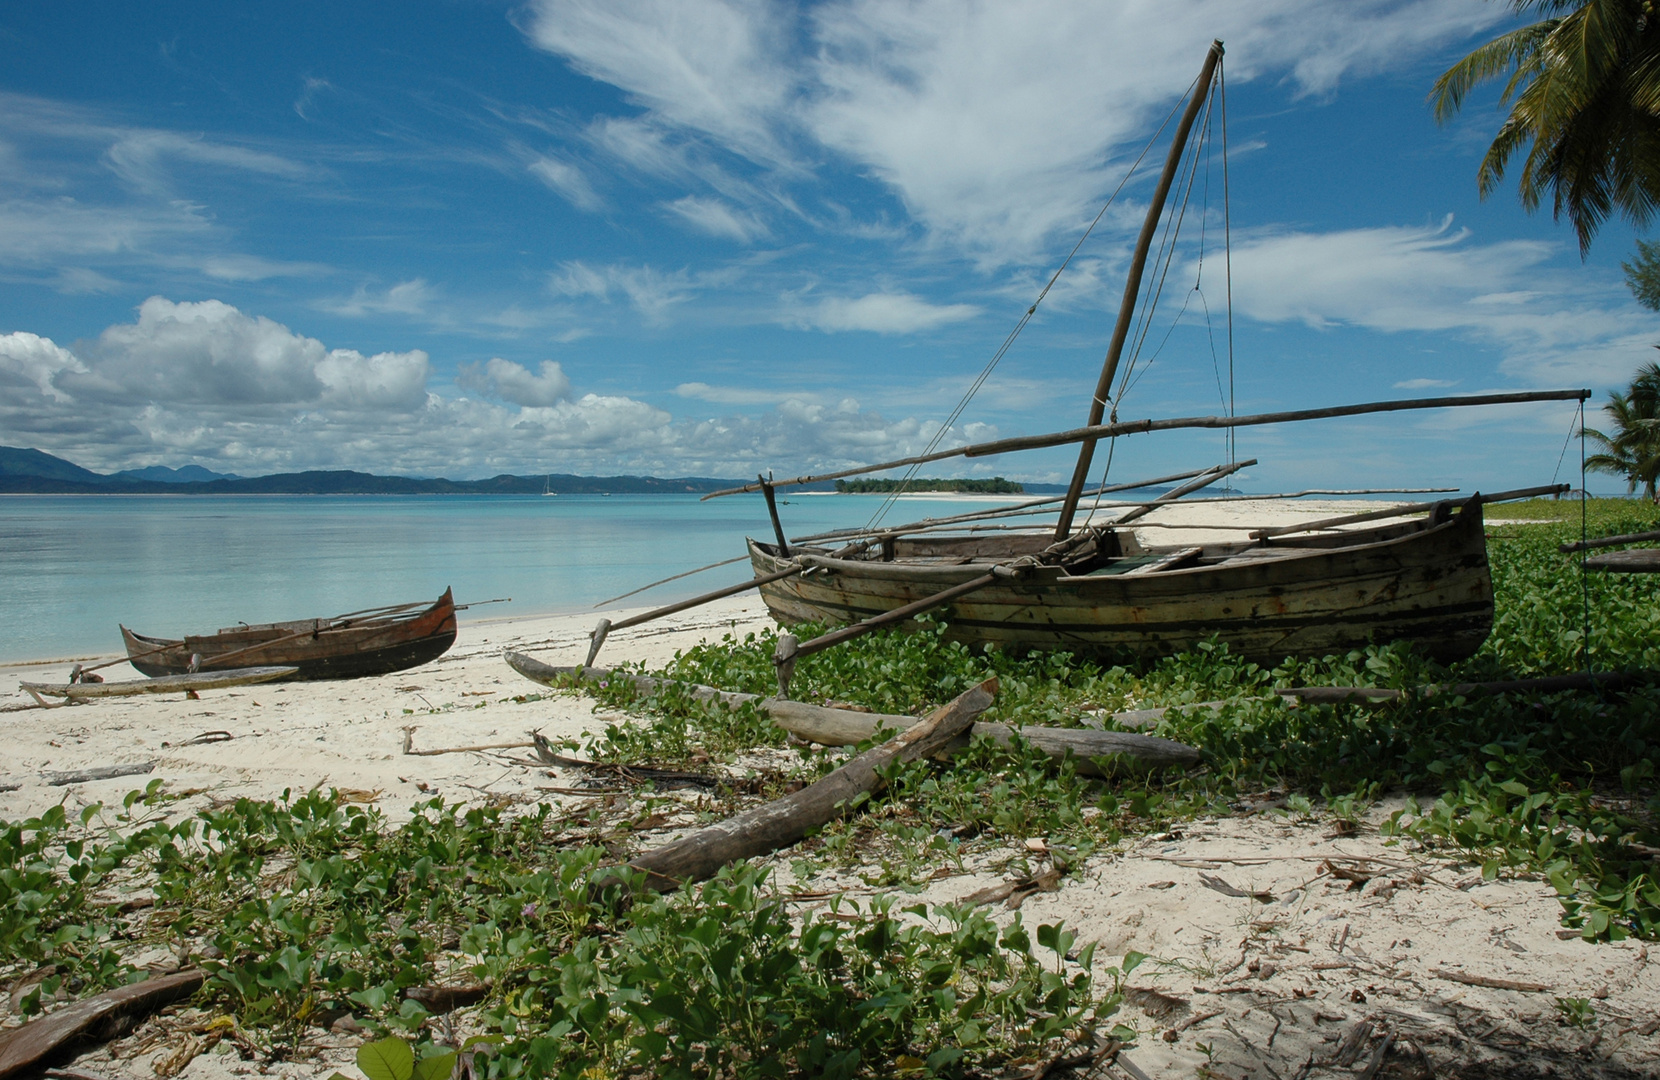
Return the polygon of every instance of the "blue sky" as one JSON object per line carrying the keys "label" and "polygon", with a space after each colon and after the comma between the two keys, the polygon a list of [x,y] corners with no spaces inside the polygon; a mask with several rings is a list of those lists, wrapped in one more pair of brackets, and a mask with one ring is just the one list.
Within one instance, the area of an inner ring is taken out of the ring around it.
{"label": "blue sky", "polygon": [[[1474,171],[1500,116],[1490,92],[1439,128],[1424,101],[1436,73],[1510,22],[1506,6],[1479,0],[1290,0],[999,4],[858,0],[806,5],[716,0],[227,4],[61,2],[0,12],[0,430],[0,444],[34,446],[98,469],[194,463],[243,475],[318,467],[461,477],[544,471],[736,476],[882,460],[923,448],[1195,76],[1211,38],[1225,39],[1237,409],[1241,412],[1442,393],[1621,384],[1660,340],[1660,318],[1633,303],[1618,269],[1633,247],[1630,226],[1611,222],[1582,263],[1568,227],[1521,210],[1512,185],[1481,202]],[[1261,458],[1250,487],[1452,484],[1493,489],[1550,480],[1574,418],[1557,404],[1242,431],[1239,454]],[[1083,421],[1162,146],[1120,197],[946,441],[1009,436]],[[1184,236],[1121,418],[1219,412],[1227,366],[1219,123],[1194,184]],[[1224,456],[1220,435],[1178,433],[1121,440],[1112,467],[1118,479],[1210,463]],[[1053,481],[1069,474],[1071,453],[1056,450],[940,470]]]}

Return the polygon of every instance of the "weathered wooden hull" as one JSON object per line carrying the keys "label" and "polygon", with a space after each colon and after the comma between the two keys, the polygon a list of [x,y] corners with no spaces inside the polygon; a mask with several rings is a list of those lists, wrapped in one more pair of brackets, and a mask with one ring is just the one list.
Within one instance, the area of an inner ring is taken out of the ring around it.
{"label": "weathered wooden hull", "polygon": [[458,630],[452,593],[448,588],[433,606],[409,616],[345,621],[316,620],[231,628],[216,634],[169,639],[137,634],[122,625],[121,629],[132,667],[151,678],[188,673],[193,655],[200,656],[200,670],[209,671],[223,658],[224,667],[280,665],[299,669],[287,678],[295,681],[343,679],[384,674],[421,665],[439,657],[452,646]]}
{"label": "weathered wooden hull", "polygon": [[[1237,548],[1220,563],[1150,573],[1069,575],[1057,567],[1042,567],[1025,579],[995,584],[961,598],[943,610],[948,637],[974,645],[995,645],[1013,650],[1064,650],[1094,658],[1174,655],[1215,636],[1237,655],[1261,662],[1345,652],[1375,642],[1406,640],[1442,663],[1462,659],[1477,651],[1493,625],[1493,594],[1479,504],[1430,520]],[[966,558],[950,560],[951,539],[926,540],[925,556],[907,560],[903,540],[892,562],[796,554],[815,569],[760,588],[770,612],[784,626],[803,622],[846,623],[898,608],[985,573],[1003,543],[1011,556],[1032,545],[1032,539],[962,538]],[[751,540],[748,549],[757,576],[788,566],[772,546]]]}

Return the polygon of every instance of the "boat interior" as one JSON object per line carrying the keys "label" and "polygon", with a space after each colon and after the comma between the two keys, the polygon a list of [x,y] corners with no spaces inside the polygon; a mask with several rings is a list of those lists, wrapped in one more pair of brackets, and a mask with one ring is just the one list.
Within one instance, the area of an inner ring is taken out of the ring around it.
{"label": "boat interior", "polygon": [[[1313,552],[1384,542],[1421,532],[1451,520],[1459,511],[1456,503],[1440,503],[1425,516],[1259,538],[1229,540],[1199,544],[1144,545],[1133,526],[1101,526],[1080,531],[1089,535],[1060,558],[1059,564],[1068,576],[1139,575],[1251,561],[1283,559]],[[837,547],[810,545],[792,546],[792,550],[826,558],[866,562],[893,562],[936,567],[990,565],[1025,556],[1039,556],[1056,544],[1051,531],[1034,529],[1029,531],[938,533],[880,536],[861,547],[858,543]],[[777,545],[757,543],[762,550],[777,556]],[[1252,527],[1242,526],[1236,531],[1248,533]]]}

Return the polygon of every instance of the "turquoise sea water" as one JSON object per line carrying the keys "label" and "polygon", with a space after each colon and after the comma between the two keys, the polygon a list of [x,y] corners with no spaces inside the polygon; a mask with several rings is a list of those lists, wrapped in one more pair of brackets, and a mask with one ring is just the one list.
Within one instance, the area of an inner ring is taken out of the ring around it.
{"label": "turquoise sea water", "polygon": [[[435,597],[452,585],[458,603],[512,596],[513,601],[462,614],[466,618],[588,610],[596,602],[672,573],[743,554],[743,537],[771,538],[763,501],[757,495],[698,502],[695,496],[127,496],[0,496],[0,660],[57,658],[120,651],[119,622],[143,633],[171,636],[249,622],[333,616],[362,608]],[[797,496],[779,508],[789,536],[866,523],[881,501],[880,496]],[[630,605],[666,603],[743,579],[748,569],[739,563],[670,584],[625,602]],[[905,499],[884,518],[892,524],[988,507],[986,499]]]}

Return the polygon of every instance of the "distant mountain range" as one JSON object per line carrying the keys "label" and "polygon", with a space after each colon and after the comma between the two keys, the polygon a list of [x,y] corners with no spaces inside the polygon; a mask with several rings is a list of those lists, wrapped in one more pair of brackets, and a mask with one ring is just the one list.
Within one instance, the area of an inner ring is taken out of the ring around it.
{"label": "distant mountain range", "polygon": [[[311,471],[252,477],[216,473],[195,464],[173,469],[161,465],[103,475],[35,449],[0,447],[0,494],[142,493],[147,494],[307,494],[330,495],[363,494],[671,494],[703,493],[741,485],[745,480],[703,477],[664,478],[632,475],[597,477],[555,473],[529,476],[501,475],[482,480],[468,481],[382,476],[353,471]],[[1025,484],[1027,493],[1064,492],[1064,484]],[[792,489],[800,491],[831,491],[829,482]]]}
{"label": "distant mountain range", "polygon": [[560,494],[703,493],[742,484],[742,480],[700,477],[664,478],[645,476],[588,477],[565,474],[526,476],[500,475],[486,480],[464,481],[379,476],[353,471],[311,471],[250,478],[216,473],[195,465],[174,469],[158,466],[104,475],[35,449],[0,447],[0,493],[69,494],[91,493],[216,494],[542,494],[545,490]]}

